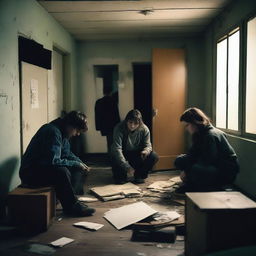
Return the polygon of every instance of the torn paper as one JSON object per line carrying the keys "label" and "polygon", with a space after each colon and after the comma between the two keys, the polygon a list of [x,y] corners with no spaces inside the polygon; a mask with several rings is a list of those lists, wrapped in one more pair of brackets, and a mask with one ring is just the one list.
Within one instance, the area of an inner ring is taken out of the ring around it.
{"label": "torn paper", "polygon": [[82,227],[90,230],[98,230],[104,226],[105,225],[91,222],[76,222],[78,223],[74,223],[73,225],[78,227]]}
{"label": "torn paper", "polygon": [[65,245],[70,243],[74,241],[74,239],[71,239],[66,237],[62,237],[62,238],[56,240],[50,243],[51,245],[57,247],[61,247],[65,246]]}

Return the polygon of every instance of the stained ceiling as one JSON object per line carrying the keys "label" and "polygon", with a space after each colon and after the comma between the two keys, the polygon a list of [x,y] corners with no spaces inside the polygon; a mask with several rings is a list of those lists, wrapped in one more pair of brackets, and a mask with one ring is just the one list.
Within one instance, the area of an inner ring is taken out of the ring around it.
{"label": "stained ceiling", "polygon": [[68,31],[78,40],[102,40],[125,39],[166,38],[179,35],[193,35],[203,32],[207,26],[232,0],[138,0],[108,1],[104,0],[84,1],[44,1],[40,0],[39,2],[47,11],[51,15]]}

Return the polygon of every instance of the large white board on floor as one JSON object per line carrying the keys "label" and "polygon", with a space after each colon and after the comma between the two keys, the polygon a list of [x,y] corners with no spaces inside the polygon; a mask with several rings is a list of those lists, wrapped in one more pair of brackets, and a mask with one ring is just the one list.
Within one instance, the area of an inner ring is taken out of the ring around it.
{"label": "large white board on floor", "polygon": [[158,212],[152,208],[145,203],[143,202],[138,202],[132,204],[126,205],[118,208],[112,209],[105,213],[104,218],[108,220],[111,224],[117,228],[118,230],[128,226],[144,219]]}

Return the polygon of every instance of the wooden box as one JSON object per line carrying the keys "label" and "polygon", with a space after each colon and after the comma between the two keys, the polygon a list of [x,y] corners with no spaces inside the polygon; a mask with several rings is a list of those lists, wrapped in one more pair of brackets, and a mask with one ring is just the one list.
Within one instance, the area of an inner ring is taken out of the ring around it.
{"label": "wooden box", "polygon": [[8,195],[8,216],[11,224],[18,226],[22,232],[31,233],[36,233],[46,231],[51,223],[55,215],[55,209],[56,203],[55,192],[52,187],[42,187],[34,189],[28,188],[22,188],[18,187],[12,191]]}
{"label": "wooden box", "polygon": [[236,247],[246,246],[256,244],[256,203],[239,192],[219,192],[197,193],[186,193],[185,219],[186,223],[185,254],[187,256],[199,256],[207,253],[229,249]]}

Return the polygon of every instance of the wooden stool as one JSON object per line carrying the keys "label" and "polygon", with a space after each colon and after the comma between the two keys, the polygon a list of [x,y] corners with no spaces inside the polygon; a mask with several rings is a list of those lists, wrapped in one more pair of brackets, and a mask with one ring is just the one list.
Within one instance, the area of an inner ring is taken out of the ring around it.
{"label": "wooden stool", "polygon": [[51,223],[55,215],[56,201],[54,188],[50,187],[30,188],[19,187],[8,193],[8,216],[10,220],[10,223],[18,226],[22,232],[29,233],[36,233],[46,231]]}

